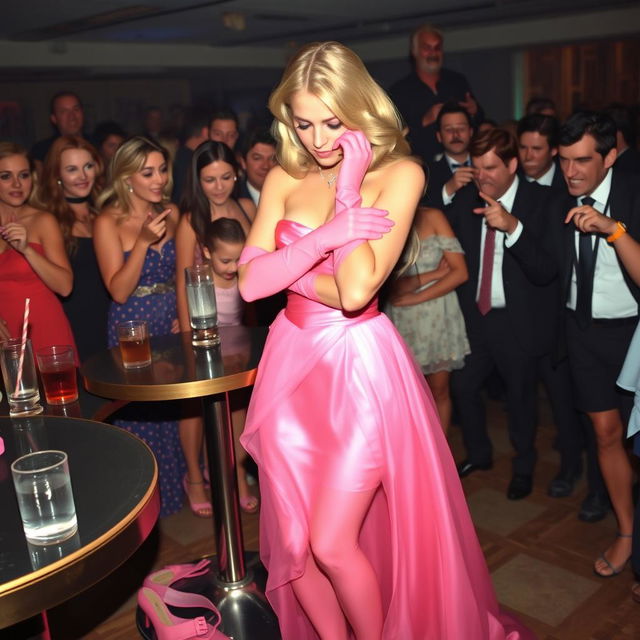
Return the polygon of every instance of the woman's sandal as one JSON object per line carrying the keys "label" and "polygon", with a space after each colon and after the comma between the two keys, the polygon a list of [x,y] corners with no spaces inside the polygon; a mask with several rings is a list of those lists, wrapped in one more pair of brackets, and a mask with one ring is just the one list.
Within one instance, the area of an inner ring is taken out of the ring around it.
{"label": "woman's sandal", "polygon": [[204,481],[196,482],[191,482],[186,474],[183,479],[183,487],[186,495],[189,502],[190,508],[193,514],[199,517],[206,518],[211,518],[213,511],[211,501],[199,502],[201,503],[193,502],[188,490],[189,485],[204,485]]}
{"label": "woman's sandal", "polygon": [[[598,560],[604,562],[606,566],[610,569],[611,573],[603,573],[594,566],[593,570],[596,575],[602,578],[609,578],[614,577],[620,574],[625,568],[631,556],[631,553],[629,556],[623,563],[617,566],[612,565],[606,557],[606,551],[601,554]],[[616,537],[623,538],[632,538],[632,534],[623,534],[618,532]]]}
{"label": "woman's sandal", "polygon": [[239,502],[241,508],[244,512],[249,514],[253,514],[257,512],[259,507],[259,500],[256,496],[250,495],[240,497]]}
{"label": "woman's sandal", "polygon": [[[155,590],[143,586],[138,592],[138,604],[144,613],[146,626],[152,626],[157,640],[229,640],[228,636],[217,630],[222,618],[217,609],[207,598],[198,594],[180,592],[168,587],[161,598]],[[205,609],[212,613],[215,623],[211,624],[204,615],[189,619],[176,616],[169,611],[167,605],[177,608],[198,608]]]}
{"label": "woman's sandal", "polygon": [[149,588],[156,592],[162,598],[166,590],[181,580],[194,579],[208,574],[211,561],[207,559],[204,559],[194,564],[182,564],[165,566],[163,569],[150,574],[144,579],[143,587]]}

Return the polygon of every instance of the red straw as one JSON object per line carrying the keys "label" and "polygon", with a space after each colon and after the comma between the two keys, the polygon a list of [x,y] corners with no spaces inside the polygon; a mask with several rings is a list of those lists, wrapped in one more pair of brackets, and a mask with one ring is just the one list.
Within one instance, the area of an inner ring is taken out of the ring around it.
{"label": "red straw", "polygon": [[28,323],[29,312],[30,298],[25,298],[25,305],[21,343],[21,348],[18,369],[18,373],[16,382],[15,395],[18,395],[22,379],[23,372],[24,358],[26,346]]}

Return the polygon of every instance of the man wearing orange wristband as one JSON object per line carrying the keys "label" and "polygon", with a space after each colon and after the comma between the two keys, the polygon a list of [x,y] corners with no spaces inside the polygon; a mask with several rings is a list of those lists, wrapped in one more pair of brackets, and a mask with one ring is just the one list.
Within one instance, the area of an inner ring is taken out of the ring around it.
{"label": "man wearing orange wristband", "polygon": [[639,287],[630,277],[620,259],[631,236],[640,238],[640,192],[628,175],[613,168],[616,157],[616,127],[608,115],[579,111],[571,116],[561,128],[559,149],[560,163],[570,196],[558,196],[551,220],[557,221],[552,230],[563,292],[562,302],[566,320],[566,344],[573,380],[577,408],[588,415],[593,427],[591,438],[595,438],[595,447],[591,448],[589,493],[578,516],[585,521],[594,521],[605,515],[608,506],[604,487],[598,488],[593,457],[594,449],[618,524],[618,536],[595,562],[594,572],[601,577],[611,577],[623,570],[631,554],[631,536],[633,525],[632,472],[623,444],[624,425],[629,417],[632,400],[617,389],[616,380],[638,320]]}

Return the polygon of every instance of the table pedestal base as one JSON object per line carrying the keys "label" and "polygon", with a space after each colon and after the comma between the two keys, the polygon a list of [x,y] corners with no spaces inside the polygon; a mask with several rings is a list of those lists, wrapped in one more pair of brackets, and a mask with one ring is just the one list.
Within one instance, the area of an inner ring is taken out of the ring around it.
{"label": "table pedestal base", "polygon": [[[221,581],[218,575],[218,565],[216,556],[211,556],[211,571],[209,575],[209,585],[200,592],[211,600],[220,612],[222,620],[219,629],[233,640],[281,640],[277,619],[264,594],[267,576],[267,572],[259,560],[257,552],[245,552],[244,556],[246,571],[245,580],[236,584],[228,584]],[[154,636],[145,629],[144,613],[138,607],[136,621],[139,632],[145,640],[154,640]],[[184,617],[196,617],[202,610],[184,610]],[[174,615],[178,615],[180,611],[173,608]]]}

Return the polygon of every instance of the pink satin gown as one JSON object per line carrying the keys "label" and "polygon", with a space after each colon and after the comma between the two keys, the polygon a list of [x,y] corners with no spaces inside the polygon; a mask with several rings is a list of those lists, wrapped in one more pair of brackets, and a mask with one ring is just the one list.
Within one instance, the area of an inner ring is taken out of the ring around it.
{"label": "pink satin gown", "polygon": [[[258,372],[242,443],[259,465],[262,504],[260,522],[261,559],[269,571],[267,595],[277,615],[284,640],[317,640],[318,636],[296,598],[290,583],[302,575],[309,548],[308,525],[317,493],[323,486],[358,492],[380,486],[361,529],[360,543],[378,577],[384,606],[384,640],[527,640],[535,636],[500,610],[450,452],[438,420],[433,399],[418,365],[389,319],[378,311],[376,298],[358,314],[347,314],[289,291],[287,307],[272,324]],[[281,220],[275,231],[278,248],[311,230],[295,221]],[[313,267],[319,273],[332,273],[332,257]]]}

